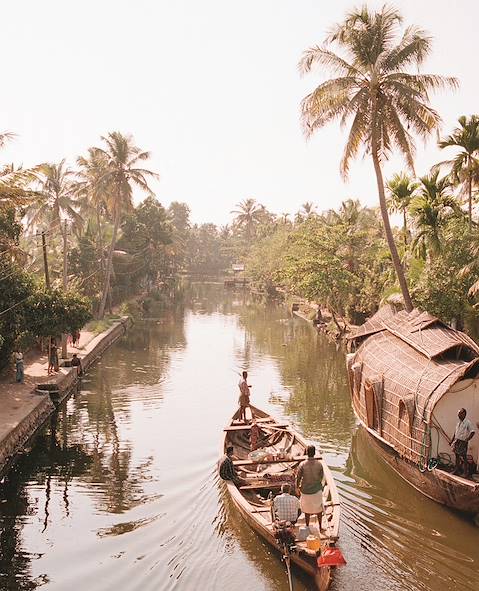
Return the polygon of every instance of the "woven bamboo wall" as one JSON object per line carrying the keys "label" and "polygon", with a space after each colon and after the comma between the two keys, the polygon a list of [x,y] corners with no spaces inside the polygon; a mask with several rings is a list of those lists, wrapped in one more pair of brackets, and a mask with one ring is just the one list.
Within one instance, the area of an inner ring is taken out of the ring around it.
{"label": "woven bamboo wall", "polygon": [[[349,362],[350,381],[353,386],[353,404],[357,413],[363,422],[375,430],[402,456],[416,463],[429,452],[429,419],[435,404],[468,369],[479,363],[479,348],[469,337],[448,327],[428,314],[415,310],[409,314],[403,312],[393,315],[389,312],[373,318],[362,326],[352,338],[363,342]],[[374,384],[374,400],[376,415],[370,412],[368,422],[367,399],[371,400],[371,388]],[[372,416],[378,416],[379,421],[370,422]]]}

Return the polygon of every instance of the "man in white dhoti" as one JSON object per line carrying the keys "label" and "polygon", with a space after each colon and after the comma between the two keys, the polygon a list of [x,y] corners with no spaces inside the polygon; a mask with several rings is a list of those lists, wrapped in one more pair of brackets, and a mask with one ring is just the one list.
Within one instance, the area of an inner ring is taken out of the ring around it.
{"label": "man in white dhoti", "polygon": [[319,529],[321,532],[321,526],[323,507],[323,480],[324,472],[321,462],[315,458],[315,445],[308,445],[307,452],[308,459],[304,461],[299,465],[296,477],[296,486],[301,493],[300,500],[301,509],[305,514],[305,523],[309,527],[310,517],[313,514],[317,515]]}

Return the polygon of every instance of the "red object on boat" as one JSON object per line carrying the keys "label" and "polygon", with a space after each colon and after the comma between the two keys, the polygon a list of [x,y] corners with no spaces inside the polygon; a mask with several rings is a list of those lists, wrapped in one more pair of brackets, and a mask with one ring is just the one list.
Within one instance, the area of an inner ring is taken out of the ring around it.
{"label": "red object on boat", "polygon": [[318,567],[333,566],[341,566],[346,564],[346,561],[344,557],[339,548],[326,548],[321,552],[321,556],[317,560]]}

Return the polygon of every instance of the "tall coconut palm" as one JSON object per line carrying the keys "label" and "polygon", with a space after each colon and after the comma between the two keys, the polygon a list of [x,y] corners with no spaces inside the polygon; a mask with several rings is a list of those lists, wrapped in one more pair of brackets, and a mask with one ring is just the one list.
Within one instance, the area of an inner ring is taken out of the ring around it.
{"label": "tall coconut palm", "polygon": [[104,179],[107,169],[108,161],[103,152],[95,148],[89,148],[87,156],[76,159],[79,166],[78,178],[75,189],[80,201],[80,209],[90,216],[93,214],[96,226],[96,244],[100,259],[100,263],[101,271],[104,272],[103,231],[102,216],[108,211],[112,209],[114,199],[111,183],[107,184]]}
{"label": "tall coconut palm", "polygon": [[428,175],[421,177],[417,195],[411,201],[409,210],[414,221],[415,235],[412,246],[422,258],[432,258],[440,253],[442,249],[442,232],[446,219],[454,212],[460,214],[456,201],[452,195],[450,179],[446,176],[439,179],[439,172],[437,169]]}
{"label": "tall coconut palm", "polygon": [[[342,126],[352,117],[352,122],[340,169],[343,177],[347,177],[351,160],[358,155],[361,148],[372,156],[376,177],[381,211],[385,233],[407,311],[412,309],[412,301],[389,221],[381,165],[389,156],[393,148],[397,148],[404,156],[409,168],[413,170],[414,142],[409,129],[425,139],[439,125],[440,117],[429,105],[429,91],[458,85],[456,79],[408,72],[421,66],[431,49],[431,38],[422,30],[411,25],[400,34],[402,18],[398,11],[386,6],[377,12],[372,12],[366,6],[345,16],[345,21],[335,27],[327,39],[325,47],[314,46],[305,51],[299,63],[301,73],[309,73],[315,64],[329,69],[337,76],[322,83],[303,99],[301,109],[304,131],[308,137],[333,119],[339,119]],[[331,50],[335,46],[343,52],[344,57]]]}
{"label": "tall coconut palm", "polygon": [[119,132],[112,132],[101,138],[106,147],[96,149],[104,156],[106,163],[106,170],[98,182],[112,188],[112,205],[113,227],[112,239],[108,250],[103,291],[98,315],[100,319],[103,318],[107,299],[110,287],[113,253],[115,247],[117,236],[123,213],[132,207],[132,188],[134,184],[149,194],[153,194],[147,182],[147,178],[159,178],[156,173],[138,166],[140,162],[148,160],[150,156],[149,152],[143,151],[134,144],[132,135],[123,135]]}
{"label": "tall coconut palm", "polygon": [[238,209],[230,211],[235,215],[234,224],[238,227],[245,229],[246,238],[249,240],[254,236],[256,230],[256,226],[260,223],[264,217],[265,209],[262,205],[257,203],[255,199],[249,198],[244,200],[236,205]]}
{"label": "tall coconut palm", "polygon": [[439,163],[438,167],[445,165],[449,167],[451,176],[455,182],[463,184],[466,190],[468,199],[468,207],[469,229],[472,225],[472,203],[473,183],[475,176],[477,179],[477,170],[479,166],[479,117],[473,114],[471,117],[461,116],[458,120],[459,126],[455,128],[451,134],[439,142],[439,147],[443,149],[449,147],[459,148],[459,152],[454,159]]}
{"label": "tall coconut palm", "polygon": [[403,217],[403,236],[405,249],[407,248],[408,240],[407,215],[408,208],[415,193],[418,187],[418,183],[414,182],[410,176],[403,172],[394,174],[386,184],[388,192],[387,206],[389,211],[393,213],[397,212],[401,212]]}
{"label": "tall coconut palm", "polygon": [[[50,231],[50,243],[54,244],[54,235],[59,232],[62,236],[63,258],[63,289],[67,289],[67,221],[74,226],[82,225],[83,220],[79,213],[74,190],[74,181],[75,173],[67,167],[64,159],[59,163],[45,163],[37,166],[34,170],[36,180],[35,185],[37,195],[33,203],[26,210],[27,225],[32,229],[46,224]],[[62,336],[62,357],[66,359],[67,353],[66,335]]]}

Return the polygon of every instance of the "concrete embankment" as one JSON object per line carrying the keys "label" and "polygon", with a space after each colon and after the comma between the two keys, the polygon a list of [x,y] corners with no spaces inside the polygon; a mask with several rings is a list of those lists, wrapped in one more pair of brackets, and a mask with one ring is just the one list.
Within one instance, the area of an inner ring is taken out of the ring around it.
{"label": "concrete embankment", "polygon": [[[55,409],[55,405],[52,400],[53,395],[56,402],[64,400],[69,394],[78,381],[78,372],[76,367],[61,366],[58,373],[50,376],[47,373],[47,361],[45,356],[29,360],[27,356],[25,363],[25,384],[5,383],[0,383],[0,475],[4,474],[10,463],[17,453],[21,451],[25,444],[36,432]],[[130,317],[124,317],[117,321],[107,330],[95,336],[91,335],[87,343],[77,349],[69,348],[69,353],[75,352],[81,360],[84,371],[89,367],[101,356],[103,352],[125,333],[130,323]]]}

